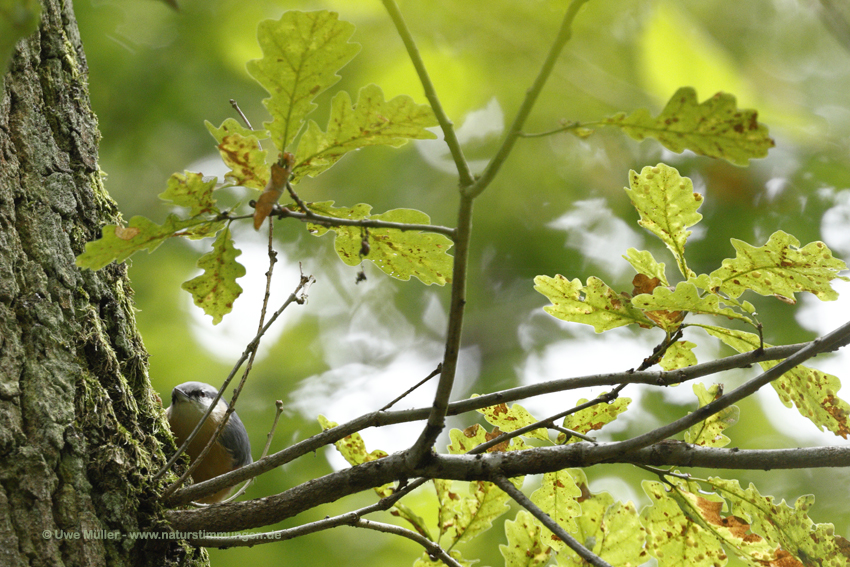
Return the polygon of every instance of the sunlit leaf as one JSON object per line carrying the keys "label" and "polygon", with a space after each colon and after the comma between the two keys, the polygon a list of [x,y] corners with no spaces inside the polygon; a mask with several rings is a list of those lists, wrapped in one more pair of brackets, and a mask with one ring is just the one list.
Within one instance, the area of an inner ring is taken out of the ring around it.
{"label": "sunlit leaf", "polygon": [[633,248],[628,248],[627,255],[623,256],[632,266],[638,274],[643,274],[650,278],[657,278],[661,285],[668,286],[668,282],[665,271],[665,264],[657,262],[650,252],[646,251],[639,251]]}
{"label": "sunlit leaf", "polygon": [[697,364],[697,359],[692,350],[698,345],[689,341],[678,341],[669,346],[659,363],[660,367],[667,371],[683,368]]}
{"label": "sunlit leaf", "polygon": [[[489,529],[492,525],[492,521],[503,514],[509,509],[507,505],[508,495],[492,483],[483,481],[473,481],[467,484],[468,492],[464,493],[454,488],[460,484],[447,480],[435,479],[434,484],[437,493],[440,537],[450,541],[449,547],[469,540]],[[449,447],[450,454],[463,454],[487,440],[486,431],[480,425],[476,424],[463,431],[456,429],[450,431],[451,443]]]}
{"label": "sunlit leaf", "polygon": [[[814,495],[801,496],[791,508],[783,500],[777,504],[772,496],[763,496],[752,483],[745,491],[736,480],[713,478],[708,480],[726,500],[731,508],[728,518],[734,518],[740,522],[739,532],[742,536],[748,532],[754,534],[741,539],[745,542],[763,542],[758,548],[759,554],[747,553],[762,564],[779,565],[817,565],[823,567],[845,567],[850,559],[850,542],[844,538],[835,534],[833,524],[815,524],[807,513],[814,503]],[[743,523],[748,521],[751,525]]]}
{"label": "sunlit leaf", "polygon": [[552,305],[544,307],[545,311],[554,317],[567,321],[592,325],[597,333],[633,323],[646,328],[654,326],[653,322],[644,315],[642,311],[634,307],[628,297],[617,293],[598,278],[590,277],[585,288],[577,278],[571,281],[561,275],[553,277],[540,275],[534,278],[535,289],[551,301]]}
{"label": "sunlit leaf", "polygon": [[175,205],[190,208],[190,216],[195,216],[203,214],[218,214],[219,210],[212,195],[216,185],[216,177],[205,181],[203,174],[186,171],[182,174],[174,172],[169,179],[166,190],[159,195],[160,199],[171,202]]}
{"label": "sunlit leaf", "polygon": [[195,305],[202,308],[206,314],[212,316],[214,325],[219,323],[223,316],[231,312],[234,302],[244,290],[236,283],[236,279],[242,277],[246,274],[246,269],[235,260],[242,252],[234,247],[229,228],[225,228],[219,234],[214,243],[212,251],[202,256],[198,261],[197,266],[203,269],[204,273],[182,284],[181,288],[192,294]]}
{"label": "sunlit leaf", "polygon": [[[370,260],[384,272],[394,278],[407,281],[412,275],[427,285],[434,284],[443,285],[451,282],[453,259],[448,253],[453,243],[450,239],[440,234],[415,231],[403,231],[396,229],[372,228],[367,231],[355,226],[325,226],[309,223],[308,230],[319,237],[329,231],[336,232],[335,249],[343,262],[351,266],[357,265],[363,260]],[[370,214],[371,205],[359,204],[352,207],[333,207],[333,201],[309,204],[309,209],[316,214],[338,218],[355,220],[370,219],[408,224],[430,224],[430,217],[423,212],[411,209],[398,209],[379,214]],[[368,254],[361,258],[364,239],[368,244]]]}
{"label": "sunlit leaf", "polygon": [[618,127],[631,137],[639,141],[649,137],[656,139],[669,150],[679,153],[687,149],[701,155],[724,159],[739,166],[747,166],[749,159],[765,157],[775,143],[768,135],[768,127],[758,122],[756,110],[737,110],[735,96],[719,92],[699,105],[695,90],[686,86],[676,92],[659,115],[653,118],[647,109],[640,109],[629,115],[622,113],[604,119],[602,123]]}
{"label": "sunlit leaf", "polygon": [[347,92],[341,91],[333,99],[327,130],[323,132],[317,124],[311,120],[306,131],[299,142],[293,174],[293,184],[306,175],[314,177],[332,166],[346,153],[366,146],[379,145],[400,146],[410,139],[432,139],[437,137],[426,129],[438,124],[430,106],[417,104],[407,95],[398,96],[386,102],[382,91],[377,85],[369,85],[360,90],[358,102],[354,106]]}
{"label": "sunlit leaf", "polygon": [[[355,466],[389,456],[387,452],[382,450],[375,450],[368,452],[364,441],[362,437],[359,433],[355,432],[335,442],[334,445],[343,458],[350,464]],[[338,426],[338,423],[331,421],[321,414],[317,418],[323,430],[331,429]],[[385,497],[392,494],[392,483],[388,483],[382,486],[373,488],[380,497]]]}
{"label": "sunlit leaf", "polygon": [[235,119],[227,118],[218,129],[206,120],[205,125],[218,143],[217,147],[222,157],[223,162],[231,169],[224,177],[234,184],[255,189],[263,189],[270,176],[270,167],[266,162],[268,152],[260,147],[260,140],[267,139],[269,134],[265,131],[255,131],[242,127]]}
{"label": "sunlit leaf", "polygon": [[[632,400],[626,397],[620,397],[609,403],[600,403],[568,415],[564,417],[563,427],[584,434],[601,429],[605,425],[614,421],[621,413],[625,412]],[[575,443],[583,440],[572,435],[568,441],[566,433],[559,433],[557,440],[559,444],[566,442]],[[589,401],[583,398],[577,401],[575,405],[579,406]]]}
{"label": "sunlit leaf", "polygon": [[[532,493],[531,499],[539,508],[545,512],[568,533],[574,533],[577,529],[575,519],[582,513],[577,499],[582,496],[581,490],[577,487],[570,473],[566,469],[554,472],[545,473],[540,487]],[[567,545],[558,537],[546,530],[543,541],[558,552]]]}
{"label": "sunlit leaf", "polygon": [[[793,403],[801,414],[813,422],[820,429],[824,427],[835,434],[847,439],[850,434],[850,404],[836,395],[842,384],[837,377],[815,369],[802,366],[798,366],[771,382],[784,405],[789,408]],[[718,327],[699,325],[707,332],[741,353],[752,351],[759,347],[760,343],[757,335],[740,331]],[[765,370],[777,365],[778,361],[766,361],[759,364]],[[772,346],[765,342],[764,347]]]}
{"label": "sunlit leaf", "polygon": [[[579,469],[569,469],[582,495],[580,499],[581,515],[576,519],[577,531],[574,535],[578,541],[595,554],[612,565],[623,567],[637,567],[647,561],[648,555],[644,549],[645,532],[633,503],[615,502],[612,496],[606,492],[595,494],[590,492],[586,475]],[[558,565],[562,567],[584,567],[588,564],[569,548],[564,548],[557,554]]]}
{"label": "sunlit leaf", "polygon": [[[737,422],[740,412],[739,408],[733,405],[711,416],[704,421],[692,426],[685,432],[684,440],[689,443],[711,447],[724,447],[732,441],[723,434],[724,430]],[[722,393],[722,387],[716,384],[708,388],[699,382],[693,385],[693,390],[697,397],[700,407],[704,406],[718,398]]]}
{"label": "sunlit leaf", "polygon": [[265,124],[278,151],[282,151],[288,147],[301,128],[305,117],[317,107],[312,101],[341,78],[336,73],[352,59],[360,49],[359,45],[347,42],[355,30],[352,24],[338,20],[338,14],[326,11],[307,12],[289,11],[284,13],[280,20],[265,20],[258,25],[258,39],[263,52],[263,59],[249,61],[247,70],[272,96],[263,101],[273,119]]}
{"label": "sunlit leaf", "polygon": [[640,174],[634,171],[629,172],[630,188],[625,189],[641,218],[639,224],[661,239],[674,255],[682,274],[687,278],[692,276],[685,263],[684,250],[687,239],[691,232],[687,228],[696,224],[702,219],[702,215],[697,212],[704,198],[693,190],[693,184],[689,178],[681,177],[676,169],[661,163],[654,167],[648,166],[644,167]]}
{"label": "sunlit leaf", "polygon": [[[686,312],[726,317],[730,319],[737,319],[755,325],[750,318],[731,309],[720,305],[720,297],[713,294],[707,294],[701,298],[698,288],[690,282],[679,282],[673,291],[665,287],[660,286],[655,288],[651,294],[642,294],[632,298],[632,304],[636,307],[648,312],[664,311],[669,312]],[[677,327],[680,321],[669,321],[669,326],[659,322],[665,330],[671,331]],[[651,312],[646,315],[651,316]]]}
{"label": "sunlit leaf", "polygon": [[[477,560],[470,560],[464,559],[459,550],[453,549],[448,552],[451,558],[455,560],[457,563],[463,567],[471,567],[477,564]],[[413,563],[413,567],[433,567],[437,564],[433,558],[426,552],[422,552],[424,553]]]}
{"label": "sunlit leaf", "polygon": [[704,528],[683,511],[676,499],[672,497],[668,488],[662,483],[651,481],[642,481],[642,487],[652,503],[641,511],[641,522],[646,531],[646,550],[657,559],[659,567],[678,567],[686,565],[696,567],[713,567],[726,564],[727,556],[719,542],[712,532]]}
{"label": "sunlit leaf", "polygon": [[[482,414],[488,422],[494,425],[504,432],[511,432],[539,421],[534,417],[524,408],[518,404],[513,404],[510,408],[505,403],[476,410]],[[550,441],[547,431],[544,427],[539,429],[535,429],[524,434],[525,436]]]}
{"label": "sunlit leaf", "polygon": [[764,246],[757,248],[739,240],[731,239],[737,253],[736,258],[723,260],[721,267],[709,276],[721,280],[721,290],[732,297],[738,297],[747,289],[763,295],[779,295],[794,302],[796,293],[809,291],[822,300],[836,300],[838,295],[829,284],[834,279],[849,280],[845,277],[839,276],[838,272],[847,269],[846,264],[833,256],[829,248],[823,242],[815,241],[799,249],[800,241],[783,231],[776,231]]}
{"label": "sunlit leaf", "polygon": [[213,235],[224,225],[224,221],[218,221],[203,217],[184,219],[172,214],[167,217],[163,225],[158,225],[145,217],[137,216],[132,218],[127,226],[106,225],[103,229],[101,239],[87,243],[85,251],[76,258],[77,266],[94,270],[100,269],[113,261],[121,262],[137,251],[146,250],[150,253],[160,246],[165,240],[175,235],[204,237]]}
{"label": "sunlit leaf", "polygon": [[507,545],[500,545],[499,549],[505,560],[505,567],[541,567],[548,562],[551,554],[551,547],[542,540],[548,532],[539,522],[535,521],[532,515],[521,509],[513,521],[509,520],[505,522],[505,531],[507,538]]}

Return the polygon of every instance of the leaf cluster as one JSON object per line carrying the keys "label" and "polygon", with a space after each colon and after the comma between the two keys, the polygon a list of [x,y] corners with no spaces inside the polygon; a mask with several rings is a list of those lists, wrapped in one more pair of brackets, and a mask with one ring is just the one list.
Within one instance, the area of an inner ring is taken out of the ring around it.
{"label": "leaf cluster", "polygon": [[[453,242],[445,235],[428,233],[429,216],[414,209],[398,209],[375,215],[367,203],[335,209],[331,203],[304,203],[292,188],[306,177],[317,177],[351,151],[378,144],[397,148],[411,139],[436,138],[427,128],[438,124],[429,105],[416,104],[408,95],[386,100],[380,87],[370,84],[360,89],[355,102],[349,93],[340,90],[332,99],[330,116],[324,128],[308,117],[317,108],[314,99],[341,79],[337,72],[357,54],[360,46],[349,41],[355,26],[339,20],[336,13],[325,11],[308,12],[288,11],[278,20],[267,20],[259,24],[258,37],[264,56],[248,63],[248,71],[271,95],[263,101],[272,118],[258,131],[227,118],[219,127],[206,123],[228,172],[221,180],[194,172],[174,173],[160,199],[188,211],[183,214],[171,213],[162,225],[137,215],[126,225],[104,226],[101,239],[89,243],[77,259],[77,266],[97,270],[114,261],[122,262],[139,250],[153,251],[171,237],[215,238],[212,250],[197,260],[203,274],[182,284],[215,325],[228,313],[243,290],[235,281],[247,273],[236,259],[241,253],[235,246],[230,225],[241,217],[235,209],[219,210],[212,192],[226,187],[243,187],[248,197],[257,197],[253,223],[257,229],[270,214],[285,216],[287,211],[300,211],[310,234],[320,236],[330,230],[336,232],[335,248],[342,262],[355,266],[367,258],[392,277],[407,281],[412,275],[425,283],[443,285],[451,281],[452,257],[447,253]],[[335,225],[337,219],[369,221],[371,228]],[[296,202],[282,208],[276,203],[287,190]],[[418,230],[405,230],[407,224],[420,226]],[[263,143],[274,147],[273,157]],[[392,223],[393,227],[381,228],[381,223]]]}
{"label": "leaf cluster", "polygon": [[[781,231],[774,233],[764,245],[758,247],[733,239],[737,257],[723,260],[720,267],[708,274],[697,274],[688,267],[685,250],[690,229],[703,218],[698,212],[704,197],[694,192],[692,182],[667,165],[659,164],[629,174],[630,186],[625,189],[640,216],[639,224],[663,242],[672,255],[682,279],[673,286],[668,278],[665,264],[656,260],[649,251],[630,249],[624,257],[636,272],[631,292],[617,292],[596,276],[589,278],[586,283],[559,275],[553,277],[540,275],[535,278],[535,289],[552,301],[545,311],[560,320],[592,325],[597,333],[627,325],[664,330],[668,339],[659,363],[665,370],[690,366],[698,362],[692,351],[696,344],[677,340],[683,328],[698,327],[739,352],[747,352],[768,346],[760,338],[760,325],[755,307],[741,297],[746,290],[795,304],[797,293],[809,292],[823,301],[836,300],[837,294],[829,284],[835,279],[848,280],[838,273],[846,269],[845,263],[835,257],[823,242],[812,242],[802,247],[797,239]],[[837,377],[801,365],[772,383],[786,406],[793,401],[800,412],[818,426],[846,438],[849,433],[846,416],[850,414],[850,404],[834,395],[841,384]],[[695,314],[740,322],[759,332],[755,334],[716,325],[688,322]]]}

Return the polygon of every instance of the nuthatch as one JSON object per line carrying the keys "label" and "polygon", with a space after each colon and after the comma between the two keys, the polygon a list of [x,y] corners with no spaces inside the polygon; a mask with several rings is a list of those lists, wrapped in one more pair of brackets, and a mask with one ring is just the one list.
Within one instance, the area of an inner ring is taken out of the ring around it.
{"label": "nuthatch", "polygon": [[[235,411],[230,416],[223,430],[203,460],[191,475],[196,484],[252,463],[250,443],[245,427]],[[217,389],[205,383],[192,381],[181,384],[173,388],[171,404],[166,413],[172,431],[179,446],[183,443],[195,427],[218,393]],[[223,418],[229,405],[221,398],[216,406],[186,451],[193,463],[201,452]],[[198,500],[203,503],[219,502],[227,497],[235,487],[229,487],[214,494]]]}

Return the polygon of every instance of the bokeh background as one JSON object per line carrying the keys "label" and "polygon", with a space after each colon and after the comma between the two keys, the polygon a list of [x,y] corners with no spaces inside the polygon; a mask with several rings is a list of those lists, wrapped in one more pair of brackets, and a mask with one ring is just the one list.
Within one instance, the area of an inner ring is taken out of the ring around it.
{"label": "bokeh background", "polygon": [[[632,271],[621,257],[628,247],[647,248],[673,268],[664,249],[636,225],[637,216],[623,191],[629,171],[663,161],[691,177],[706,201],[688,248],[692,269],[708,273],[733,254],[730,237],[761,246],[776,229],[794,234],[804,243],[823,239],[840,258],[850,258],[850,39],[842,35],[847,19],[828,2],[781,0],[754,2],[626,0],[588,3],[576,20],[575,32],[525,129],[535,133],[556,128],[561,120],[589,120],[646,106],[656,113],[679,86],[694,86],[702,101],[720,90],[735,94],[742,108],[755,108],[777,142],[769,156],[744,168],[690,154],[671,154],[652,141],[637,143],[616,131],[602,131],[584,141],[567,134],[521,140],[496,181],[476,204],[464,342],[456,399],[538,381],[636,367],[661,338],[659,332],[621,330],[596,336],[591,329],[556,321],[541,311],[548,302],[531,288],[534,275],[599,276],[618,290],[631,290]],[[215,176],[225,173],[203,120],[217,124],[234,115],[228,101],[234,98],[256,126],[268,118],[260,101],[266,94],[246,73],[245,62],[261,56],[256,39],[256,24],[290,9],[331,9],[356,25],[361,52],[341,73],[342,81],[318,98],[317,122],[324,123],[333,93],[377,83],[389,97],[407,93],[423,104],[425,97],[393,27],[378,0],[181,0],[179,13],[153,0],[76,0],[75,5],[90,68],[90,92],[101,127],[101,166],[108,176],[106,184],[126,218],[141,214],[160,222],[169,211],[157,198],[171,173],[188,169]],[[271,448],[277,450],[319,431],[317,414],[341,422],[379,408],[430,372],[441,359],[449,289],[388,279],[367,262],[367,281],[355,285],[356,269],[343,266],[333,252],[331,237],[314,238],[292,220],[275,228],[281,263],[277,264],[272,305],[277,306],[297,284],[299,269],[316,277],[307,305],[290,307],[266,339],[238,407],[258,457],[279,398],[287,407]],[[443,101],[477,170],[486,163],[537,71],[563,14],[564,0],[399,1]],[[166,401],[173,386],[188,379],[220,384],[256,329],[266,267],[265,237],[244,226],[235,230],[248,275],[240,281],[245,292],[224,322],[214,328],[179,285],[199,273],[194,263],[210,243],[167,242],[152,255],[140,254],[130,260],[140,328],[149,351],[152,382]],[[422,141],[399,149],[369,148],[346,157],[326,174],[298,185],[301,196],[310,201],[333,199],[341,206],[369,202],[377,212],[403,207],[424,210],[436,224],[454,225],[457,181],[441,143]],[[409,565],[422,552],[414,543],[382,534],[341,528],[292,541],[249,549],[211,550],[213,565],[272,564]],[[817,495],[811,518],[836,524],[836,532],[850,539],[850,471],[843,469],[726,473],[790,503],[803,494]],[[745,448],[793,447],[848,442],[820,431],[766,390],[741,404],[741,421],[728,431],[734,446]],[[804,296],[796,307],[753,295],[770,344],[798,343],[829,331],[850,318],[850,285],[836,285],[843,298],[827,304]],[[622,439],[681,416],[696,407],[690,384],[664,390],[631,386],[624,391],[637,407],[599,435],[602,440]],[[270,495],[343,465],[332,449],[306,457],[258,480],[247,496]],[[587,469],[593,490],[606,490],[641,507],[649,503],[638,484],[650,474],[629,466]],[[413,439],[419,424],[363,432],[369,449],[399,450]],[[499,526],[462,549],[465,556],[500,566],[504,531]],[[523,404],[540,418],[600,393],[601,389],[528,400]],[[372,503],[374,496],[363,493],[310,512],[277,526],[292,526]],[[702,361],[730,353],[699,332],[688,332]],[[821,356],[813,365],[849,380],[847,355]],[[731,389],[755,373],[750,369],[711,378]],[[428,387],[400,402],[399,408],[427,406],[432,390]],[[433,492],[423,489],[410,504],[433,502]],[[467,415],[452,424],[463,428],[479,418]]]}

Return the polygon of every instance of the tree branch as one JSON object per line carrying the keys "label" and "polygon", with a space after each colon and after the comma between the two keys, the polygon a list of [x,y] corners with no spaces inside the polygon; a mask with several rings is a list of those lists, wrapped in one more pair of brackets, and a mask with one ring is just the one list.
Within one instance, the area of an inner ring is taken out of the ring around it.
{"label": "tree branch", "polygon": [[683,467],[692,466],[729,469],[781,469],[835,467],[850,467],[850,446],[821,447],[777,450],[750,450],[709,448],[691,445],[681,442],[667,441],[633,451],[612,454],[611,449],[621,443],[580,443],[507,452],[496,452],[474,455],[433,455],[426,465],[413,471],[409,469],[402,452],[315,479],[276,495],[256,500],[232,503],[227,505],[216,504],[202,509],[167,511],[166,516],[174,529],[181,531],[233,531],[270,525],[325,503],[402,478],[420,477],[467,481],[476,480],[491,480],[496,476],[510,477],[551,472],[572,467],[586,467],[603,462]]}
{"label": "tree branch", "polygon": [[[758,362],[784,359],[812,343],[802,343],[768,348],[761,352],[753,351],[672,371],[621,372],[562,379],[510,389],[448,404],[447,415],[458,415],[494,405],[551,393],[587,387],[635,383],[663,386],[675,384],[731,369],[747,367]],[[174,493],[166,502],[170,506],[181,505],[218,491],[226,487],[263,474],[295,459],[361,430],[426,419],[430,413],[429,407],[392,412],[374,412],[320,433],[245,467],[207,481],[184,488]]]}
{"label": "tree branch", "polygon": [[822,352],[845,346],[850,340],[850,321],[832,332],[812,341],[805,347],[738,388],[703,406],[686,416],[642,435],[621,442],[615,443],[608,447],[608,452],[612,454],[621,454],[645,447],[672,436],[700,422],[758,391],[763,386],[780,377],[786,372],[801,364],[806,360]]}
{"label": "tree branch", "polygon": [[572,0],[567,10],[556,38],[534,82],[527,92],[524,100],[518,112],[499,149],[484,171],[474,184],[464,191],[467,196],[474,198],[481,194],[490,184],[510,154],[517,139],[522,131],[523,126],[554,67],[564,46],[572,36],[572,24],[579,10],[588,0]]}
{"label": "tree branch", "polygon": [[461,187],[466,187],[472,184],[474,180],[472,173],[453,128],[453,124],[443,109],[435,88],[431,80],[415,42],[397,5],[394,0],[382,0],[384,5],[402,40],[418,75],[428,100],[444,134],[444,139],[453,157],[459,177]]}

